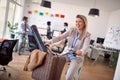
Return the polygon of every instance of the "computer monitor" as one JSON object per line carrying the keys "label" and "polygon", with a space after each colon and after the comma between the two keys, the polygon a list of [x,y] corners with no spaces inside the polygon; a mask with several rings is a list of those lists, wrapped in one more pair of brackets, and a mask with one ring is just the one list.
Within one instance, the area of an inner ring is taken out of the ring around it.
{"label": "computer monitor", "polygon": [[59,36],[60,35],[60,31],[54,30],[53,35],[55,37]]}
{"label": "computer monitor", "polygon": [[38,28],[38,30],[39,34],[43,35],[47,35],[47,29],[42,28]]}
{"label": "computer monitor", "polygon": [[104,38],[97,37],[97,39],[96,43],[103,44],[104,42]]}
{"label": "computer monitor", "polygon": [[93,45],[95,41],[96,40],[92,40],[91,38],[90,43],[90,45]]}

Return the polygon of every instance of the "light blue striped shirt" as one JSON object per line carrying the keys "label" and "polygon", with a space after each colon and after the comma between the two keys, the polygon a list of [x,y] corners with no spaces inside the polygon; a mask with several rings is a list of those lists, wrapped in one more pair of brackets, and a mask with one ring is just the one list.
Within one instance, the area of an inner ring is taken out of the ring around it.
{"label": "light blue striped shirt", "polygon": [[[72,45],[72,48],[75,48],[76,46],[77,41],[80,35],[80,33],[76,31]],[[73,53],[69,53],[68,55],[67,53],[67,57],[71,60],[76,59],[75,55]]]}

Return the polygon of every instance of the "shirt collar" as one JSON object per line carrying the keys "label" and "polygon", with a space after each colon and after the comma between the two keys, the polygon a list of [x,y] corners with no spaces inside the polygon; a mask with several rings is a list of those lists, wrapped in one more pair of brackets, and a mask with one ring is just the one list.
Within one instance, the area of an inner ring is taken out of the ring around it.
{"label": "shirt collar", "polygon": [[79,33],[76,29],[75,35],[76,34],[80,35],[82,32],[83,31],[79,31]]}

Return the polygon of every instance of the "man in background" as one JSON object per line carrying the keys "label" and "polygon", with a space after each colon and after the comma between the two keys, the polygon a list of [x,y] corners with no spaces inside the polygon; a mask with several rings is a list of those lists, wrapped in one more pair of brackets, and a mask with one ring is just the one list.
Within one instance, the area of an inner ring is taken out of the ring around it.
{"label": "man in background", "polygon": [[52,39],[53,34],[53,30],[51,28],[51,22],[49,20],[47,23],[47,37],[48,39]]}
{"label": "man in background", "polygon": [[[19,39],[18,46],[18,50],[17,51],[18,55],[22,55],[20,53],[23,46],[25,49],[25,44],[24,43],[26,43],[27,35],[28,30],[30,30],[30,28],[28,24],[28,17],[24,16],[22,20],[22,22],[18,27],[18,33]],[[22,45],[24,44],[24,46]]]}
{"label": "man in background", "polygon": [[68,23],[66,21],[64,24],[64,28],[63,32],[65,32],[69,30]]}

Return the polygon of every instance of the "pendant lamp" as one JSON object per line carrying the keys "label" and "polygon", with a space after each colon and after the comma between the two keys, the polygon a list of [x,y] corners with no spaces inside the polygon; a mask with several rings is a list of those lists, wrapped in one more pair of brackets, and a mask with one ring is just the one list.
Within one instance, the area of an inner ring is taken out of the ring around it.
{"label": "pendant lamp", "polygon": [[[99,9],[96,8],[91,8],[88,15],[95,17],[98,17],[99,15]],[[96,0],[95,1],[94,7],[95,7],[96,3]]]}
{"label": "pendant lamp", "polygon": [[42,6],[47,8],[51,8],[51,1],[46,0],[42,0],[41,5]]}

